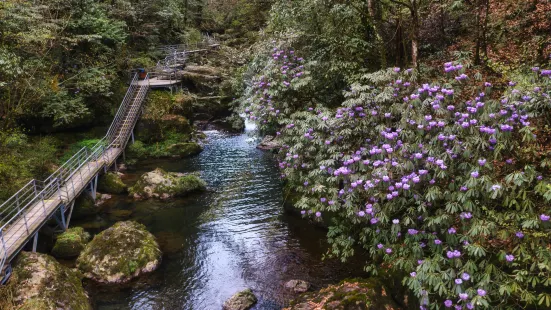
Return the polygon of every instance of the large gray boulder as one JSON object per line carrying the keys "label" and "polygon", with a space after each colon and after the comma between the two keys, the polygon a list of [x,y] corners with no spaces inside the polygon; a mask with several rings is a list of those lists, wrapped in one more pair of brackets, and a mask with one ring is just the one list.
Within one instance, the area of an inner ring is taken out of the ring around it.
{"label": "large gray boulder", "polygon": [[133,187],[129,188],[130,196],[136,199],[143,199],[154,198],[167,199],[179,196],[182,196],[188,193],[205,190],[206,188],[206,183],[195,174],[188,174],[167,172],[159,168],[158,168],[153,171],[143,174]]}
{"label": "large gray boulder", "polygon": [[78,258],[76,263],[79,270],[83,273],[85,277],[101,283],[125,283],[145,273],[151,272],[157,269],[161,262],[162,255],[158,245],[154,236],[146,230],[145,226],[136,222],[130,221],[119,222],[95,236],[91,242],[87,245]]}

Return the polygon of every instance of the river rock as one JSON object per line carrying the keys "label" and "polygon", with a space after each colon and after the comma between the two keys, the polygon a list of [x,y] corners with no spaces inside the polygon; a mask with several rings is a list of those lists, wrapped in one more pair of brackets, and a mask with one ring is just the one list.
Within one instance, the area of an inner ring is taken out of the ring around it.
{"label": "river rock", "polygon": [[185,158],[183,157],[189,157],[201,153],[203,149],[198,143],[193,142],[189,142],[187,143],[179,143],[173,144],[167,147],[167,152],[173,156]]}
{"label": "river rock", "polygon": [[308,291],[311,285],[310,283],[305,281],[299,280],[291,280],[287,282],[284,284],[285,288],[291,290],[296,293],[303,293]]}
{"label": "river rock", "polygon": [[92,241],[88,244],[78,258],[76,264],[78,269],[82,271],[85,277],[101,283],[125,283],[145,273],[152,272],[160,265],[161,259],[161,252],[154,236],[146,230],[145,226],[136,222],[130,221],[119,222],[95,236]]}
{"label": "river rock", "polygon": [[247,310],[256,304],[257,300],[256,296],[252,292],[250,289],[246,289],[235,294],[229,299],[224,302],[223,309],[226,310]]}
{"label": "river rock", "polygon": [[274,136],[266,135],[261,142],[257,147],[258,149],[265,150],[276,150],[280,148],[281,146],[281,144]]}
{"label": "river rock", "polygon": [[60,264],[53,258],[45,254],[24,252],[21,252],[14,265],[13,273],[7,285],[12,292],[10,297],[13,299],[14,309],[23,309],[32,310],[36,309],[51,310],[65,309],[80,310],[87,310],[92,309],[87,295],[82,285],[81,279],[81,275],[78,271],[74,271]]}
{"label": "river rock", "polygon": [[114,172],[107,172],[100,177],[98,183],[98,190],[106,193],[113,194],[121,194],[125,192],[127,188],[126,184],[122,181],[121,176],[122,174]]}
{"label": "river rock", "polygon": [[57,258],[68,258],[77,257],[81,252],[84,248],[86,244],[89,240],[90,236],[83,228],[79,227],[73,227],[62,233],[63,234],[58,235],[54,246],[52,250],[52,255]]}
{"label": "river rock", "polygon": [[154,111],[146,111],[146,112],[137,124],[136,129],[136,139],[149,144],[162,141],[166,139],[167,134],[171,133],[186,134],[191,134],[192,130],[192,127],[189,121],[186,117],[180,115],[168,114],[161,117],[156,116]]}
{"label": "river rock", "polygon": [[203,191],[206,187],[206,183],[195,174],[187,174],[167,172],[159,168],[158,168],[153,171],[146,173],[140,177],[134,186],[129,189],[130,195],[136,199],[158,198],[163,199],[167,199],[178,196],[197,191]]}
{"label": "river rock", "polygon": [[112,195],[108,194],[102,193],[97,192],[96,195],[96,206],[98,206],[98,207],[102,205],[107,201],[112,198]]}
{"label": "river rock", "polygon": [[344,281],[336,285],[331,285],[319,291],[301,294],[296,300],[292,301],[290,306],[283,310],[312,310],[323,309],[346,310],[397,310],[401,309],[392,299],[387,293],[381,283],[374,279],[362,280],[364,279],[353,279]]}

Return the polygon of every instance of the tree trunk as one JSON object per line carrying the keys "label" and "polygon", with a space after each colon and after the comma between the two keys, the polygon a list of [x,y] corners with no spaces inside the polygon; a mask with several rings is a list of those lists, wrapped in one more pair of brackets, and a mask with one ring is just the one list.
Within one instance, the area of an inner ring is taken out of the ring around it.
{"label": "tree trunk", "polygon": [[419,46],[419,33],[420,29],[419,14],[416,0],[412,0],[410,9],[412,20],[412,28],[411,45],[412,49],[411,53],[412,57],[412,64],[413,68],[418,68]]}
{"label": "tree trunk", "polygon": [[382,69],[387,67],[387,63],[386,54],[384,43],[380,21],[380,19],[377,13],[379,10],[378,1],[377,4],[377,9],[375,6],[375,0],[368,0],[368,12],[371,19],[376,38],[376,43],[379,54],[380,65]]}

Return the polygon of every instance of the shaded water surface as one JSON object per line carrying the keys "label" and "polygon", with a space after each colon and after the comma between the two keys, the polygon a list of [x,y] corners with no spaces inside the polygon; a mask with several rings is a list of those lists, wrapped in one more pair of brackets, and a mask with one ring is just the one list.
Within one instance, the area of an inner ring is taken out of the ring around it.
{"label": "shaded water surface", "polygon": [[283,284],[290,279],[302,279],[310,282],[317,288],[350,277],[361,275],[361,263],[342,264],[336,261],[322,261],[322,256],[326,249],[324,242],[325,232],[315,228],[295,215],[288,215],[283,210],[282,189],[272,155],[258,150],[248,135],[228,135],[212,131],[207,133],[208,141],[204,151],[199,156],[190,159],[149,162],[142,164],[135,170],[128,171],[127,176],[129,183],[142,173],[160,167],[168,171],[181,172],[200,172],[202,178],[208,183],[209,191],[184,199],[166,202],[154,201],[134,202],[124,197],[116,197],[109,201],[102,221],[82,223],[90,230],[103,228],[117,220],[130,218],[145,224],[158,239],[164,253],[163,262],[159,270],[122,289],[87,286],[97,309],[221,309],[223,302],[239,290],[250,287],[260,300],[254,309],[281,309],[293,296],[283,288]]}

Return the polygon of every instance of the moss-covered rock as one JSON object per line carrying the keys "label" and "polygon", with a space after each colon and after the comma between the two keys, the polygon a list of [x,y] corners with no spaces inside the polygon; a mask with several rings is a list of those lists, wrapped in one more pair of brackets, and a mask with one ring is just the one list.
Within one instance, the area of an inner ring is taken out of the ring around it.
{"label": "moss-covered rock", "polygon": [[74,227],[69,229],[62,234],[58,235],[54,246],[52,250],[52,255],[57,258],[66,258],[77,257],[81,252],[84,248],[86,244],[89,240],[90,236],[83,228],[79,227]]}
{"label": "moss-covered rock", "polygon": [[309,290],[311,284],[305,281],[301,280],[291,280],[287,282],[284,284],[285,288],[292,291],[296,293],[303,293]]}
{"label": "moss-covered rock", "polygon": [[251,308],[256,304],[257,300],[256,296],[255,296],[250,289],[246,289],[235,294],[229,299],[224,302],[223,309],[226,310],[247,310]]}
{"label": "moss-covered rock", "polygon": [[84,219],[96,215],[99,211],[92,196],[86,191],[76,198],[74,208],[72,215],[72,219]]}
{"label": "moss-covered rock", "polygon": [[115,172],[107,172],[100,177],[98,181],[98,190],[111,194],[121,194],[125,192],[127,188],[126,184],[122,180],[120,174]]}
{"label": "moss-covered rock", "polygon": [[384,287],[378,280],[372,279],[352,279],[343,281],[337,285],[331,285],[316,292],[306,293],[301,295],[296,300],[292,301],[290,306],[283,310],[311,310],[320,309],[343,310],[397,310],[402,309],[388,296]]}
{"label": "moss-covered rock", "polygon": [[35,310],[51,310],[64,309],[85,310],[92,309],[86,293],[82,285],[80,273],[71,270],[60,264],[53,258],[45,254],[21,252],[14,265],[13,273],[8,285],[13,285],[13,303],[16,305],[16,309]]}
{"label": "moss-covered rock", "polygon": [[160,142],[167,138],[171,133],[186,134],[191,134],[192,130],[192,127],[188,119],[183,116],[170,114],[157,116],[145,113],[136,126],[136,139],[150,144],[151,143]]}
{"label": "moss-covered rock", "polygon": [[191,156],[196,155],[202,152],[203,148],[198,143],[192,142],[188,142],[190,143],[178,143],[168,146],[167,151],[173,156],[183,157],[182,158]]}
{"label": "moss-covered rock", "polygon": [[206,183],[195,174],[187,174],[167,172],[159,168],[158,168],[153,171],[146,173],[140,177],[136,184],[129,189],[130,196],[134,197],[136,199],[158,198],[163,199],[168,199],[173,197],[180,196],[193,192],[200,191],[206,189]]}
{"label": "moss-covered rock", "polygon": [[119,222],[94,237],[77,259],[77,268],[82,271],[85,277],[89,278],[101,283],[124,283],[142,274],[154,271],[160,264],[162,255],[154,236],[146,230],[144,225],[131,221]]}

